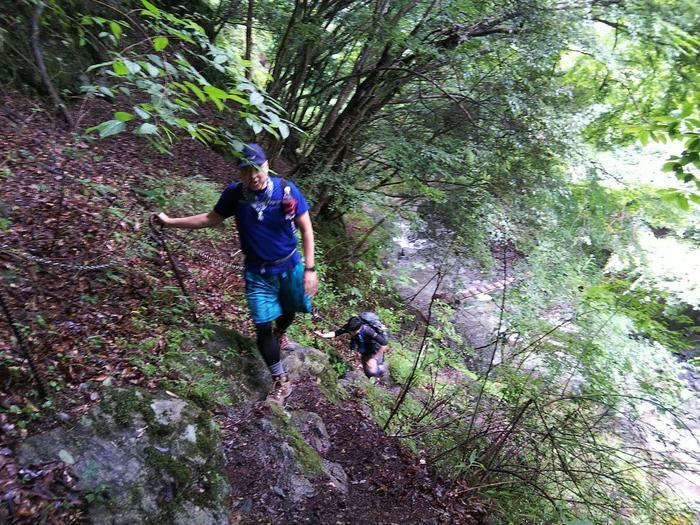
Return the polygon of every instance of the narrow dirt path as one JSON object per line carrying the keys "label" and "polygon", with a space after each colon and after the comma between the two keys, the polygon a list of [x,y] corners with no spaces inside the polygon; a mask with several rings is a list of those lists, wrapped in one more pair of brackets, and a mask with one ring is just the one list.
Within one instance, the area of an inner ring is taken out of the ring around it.
{"label": "narrow dirt path", "polygon": [[348,399],[337,406],[324,398],[313,379],[299,381],[286,406],[288,411],[302,410],[318,414],[323,420],[329,435],[330,447],[322,453],[323,458],[340,465],[347,475],[347,495],[335,489],[326,477],[320,476],[312,480],[313,491],[302,502],[290,506],[285,494],[276,487],[278,458],[262,457],[258,440],[270,438],[260,427],[260,419],[269,414],[269,408],[262,404],[235,425],[221,420],[232,492],[232,522],[241,524],[264,523],[381,524],[424,524],[447,523],[477,524],[480,520],[449,498],[448,485],[429,467],[420,464],[418,458],[402,448],[397,440],[384,434],[376,424],[364,416],[357,402]]}

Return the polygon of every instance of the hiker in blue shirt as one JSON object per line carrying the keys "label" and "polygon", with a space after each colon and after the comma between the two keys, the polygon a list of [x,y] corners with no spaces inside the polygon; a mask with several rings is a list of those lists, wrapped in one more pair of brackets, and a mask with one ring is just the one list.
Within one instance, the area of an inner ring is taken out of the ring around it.
{"label": "hiker in blue shirt", "polygon": [[350,348],[358,350],[360,354],[364,373],[368,377],[383,377],[387,369],[387,365],[384,361],[383,355],[387,348],[388,340],[388,334],[386,329],[375,314],[367,312],[357,316],[351,317],[345,325],[331,332],[314,331],[315,336],[326,339],[330,339],[345,334],[350,334]]}
{"label": "hiker in blue shirt", "polygon": [[[290,350],[291,344],[284,333],[294,320],[295,312],[311,313],[311,297],[317,292],[318,280],[314,265],[314,237],[307,203],[300,191],[288,180],[268,176],[269,164],[263,148],[257,144],[246,144],[243,153],[245,158],[240,164],[241,182],[231,184],[224,190],[212,211],[188,217],[172,218],[164,213],[157,214],[157,220],[165,227],[196,229],[215,226],[232,215],[235,219],[245,260],[246,298],[256,330],[258,348],[273,377],[273,386],[268,399],[282,404],[292,391],[292,385],[284,371],[279,350]],[[298,251],[295,233],[297,228],[301,231],[304,264]]]}

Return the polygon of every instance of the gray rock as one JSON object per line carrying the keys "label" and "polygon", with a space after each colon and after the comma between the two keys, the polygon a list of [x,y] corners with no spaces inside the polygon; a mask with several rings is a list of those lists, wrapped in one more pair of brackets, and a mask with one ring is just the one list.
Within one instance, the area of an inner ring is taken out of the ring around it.
{"label": "gray rock", "polygon": [[[288,501],[291,506],[306,498],[308,494],[313,493],[313,487],[310,482],[305,476],[309,475],[308,469],[301,458],[308,455],[309,450],[300,450],[300,447],[311,449],[307,444],[290,439],[289,431],[290,427],[285,415],[281,415],[270,419],[262,417],[258,422],[258,426],[264,433],[266,437],[257,441],[256,446],[256,456],[263,461],[269,461],[274,457],[275,473],[274,485],[270,487],[272,493]],[[293,442],[294,446],[290,445],[288,440]]]}
{"label": "gray rock", "polygon": [[316,493],[313,483],[326,483],[346,495],[348,488],[347,476],[341,466],[323,458],[318,454],[325,453],[330,447],[330,439],[322,418],[316,413],[304,411],[293,411],[290,415],[276,405],[270,404],[272,412],[270,417],[262,418],[257,422],[258,428],[266,434],[262,440],[259,436],[256,445],[256,456],[265,462],[274,457],[275,471],[274,484],[270,486],[271,494],[275,494],[284,500],[290,509],[305,499],[313,497]]}
{"label": "gray rock", "polygon": [[339,381],[340,385],[345,388],[351,388],[356,387],[360,385],[364,382],[365,378],[364,373],[360,370],[354,369],[347,372],[344,378]]}
{"label": "gray rock", "polygon": [[347,475],[341,465],[324,459],[323,462],[323,470],[330,480],[331,486],[343,494],[348,494],[348,484]]}
{"label": "gray rock", "polygon": [[302,352],[295,352],[287,355],[283,360],[283,364],[285,371],[290,377],[294,381],[298,380],[301,374],[304,369],[304,358]]}
{"label": "gray rock", "polygon": [[307,371],[314,375],[318,376],[322,374],[328,366],[328,356],[323,352],[314,348],[296,345],[296,351],[285,356],[283,361],[285,370],[293,379],[297,379],[301,373]]}
{"label": "gray rock", "polygon": [[319,454],[324,454],[330,449],[331,445],[328,432],[322,419],[318,414],[299,410],[292,413],[291,418],[292,424],[299,430],[311,447],[313,447]]}
{"label": "gray rock", "polygon": [[[205,509],[193,504],[190,502],[186,502],[180,512],[175,516],[174,525],[217,525],[221,523],[211,512],[209,509]],[[228,519],[224,522],[228,525]]]}
{"label": "gray rock", "polygon": [[137,523],[160,523],[216,525],[228,524],[228,497],[230,489],[223,467],[223,454],[218,441],[218,432],[206,414],[197,407],[181,399],[174,399],[163,393],[151,393],[132,388],[110,390],[100,405],[95,407],[72,429],[58,428],[27,439],[18,450],[18,463],[24,467],[55,461],[65,461],[78,479],[77,488],[86,492],[99,493],[106,496],[107,502],[95,500],[89,508],[91,522],[98,525],[131,525]]}
{"label": "gray rock", "polygon": [[271,382],[270,376],[266,366],[256,348],[253,340],[233,331],[214,325],[208,325],[207,328],[212,330],[213,334],[207,341],[205,351],[208,357],[218,359],[222,365],[215,372],[226,378],[229,385],[228,392],[235,406],[249,405],[263,398],[269,389]]}
{"label": "gray rock", "polygon": [[181,421],[183,408],[186,406],[186,402],[180,399],[160,399],[152,401],[150,405],[155,415],[155,419],[158,424],[167,425],[177,424]]}
{"label": "gray rock", "polygon": [[319,387],[325,396],[332,401],[337,402],[343,399],[347,398],[347,394],[338,380],[337,375],[330,365],[328,355],[320,350],[314,348],[297,345],[297,350],[287,355],[283,362],[285,370],[293,381],[297,381],[305,374],[310,374],[317,377]]}
{"label": "gray rock", "polygon": [[310,498],[317,494],[309,479],[298,475],[291,476],[289,485],[290,489],[290,496],[292,501],[298,502],[305,498]]}

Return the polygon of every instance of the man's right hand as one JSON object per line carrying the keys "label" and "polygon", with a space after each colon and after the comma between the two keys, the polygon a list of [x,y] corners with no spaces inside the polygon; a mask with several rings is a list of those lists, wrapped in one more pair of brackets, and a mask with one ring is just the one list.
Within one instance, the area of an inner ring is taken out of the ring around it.
{"label": "man's right hand", "polygon": [[168,215],[163,212],[157,214],[153,214],[153,219],[156,224],[162,227],[164,227],[168,225],[170,218]]}

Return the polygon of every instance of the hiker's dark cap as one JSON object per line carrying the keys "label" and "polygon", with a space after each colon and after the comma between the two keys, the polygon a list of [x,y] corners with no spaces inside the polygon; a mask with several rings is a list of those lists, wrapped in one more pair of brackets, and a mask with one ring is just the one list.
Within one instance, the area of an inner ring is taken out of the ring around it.
{"label": "hiker's dark cap", "polygon": [[352,331],[356,330],[360,328],[362,324],[362,319],[358,316],[352,316],[348,321],[345,326],[346,330]]}
{"label": "hiker's dark cap", "polygon": [[238,163],[238,168],[243,168],[251,166],[255,166],[258,167],[265,163],[268,159],[263,149],[259,144],[250,143],[245,145],[242,154],[246,158]]}

